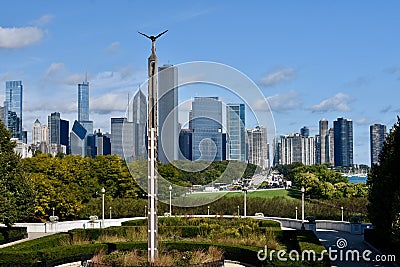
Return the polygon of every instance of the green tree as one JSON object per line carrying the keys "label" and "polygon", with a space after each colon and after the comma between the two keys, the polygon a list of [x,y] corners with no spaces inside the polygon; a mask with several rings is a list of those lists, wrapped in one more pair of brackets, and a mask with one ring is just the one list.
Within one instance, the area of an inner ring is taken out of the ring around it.
{"label": "green tree", "polygon": [[369,185],[369,193],[368,198],[369,202],[368,209],[368,215],[376,230],[384,237],[388,237],[390,241],[396,242],[398,248],[400,245],[400,163],[400,116],[398,120],[391,130],[384,143],[379,159],[379,164],[373,165],[371,171],[368,176],[367,185]]}
{"label": "green tree", "polygon": [[18,221],[27,219],[28,217],[32,216],[34,207],[34,195],[31,182],[25,177],[20,164],[20,157],[14,153],[15,143],[11,141],[10,137],[11,137],[10,133],[5,127],[2,121],[0,121],[0,199],[0,222],[5,224],[6,226],[10,226]]}

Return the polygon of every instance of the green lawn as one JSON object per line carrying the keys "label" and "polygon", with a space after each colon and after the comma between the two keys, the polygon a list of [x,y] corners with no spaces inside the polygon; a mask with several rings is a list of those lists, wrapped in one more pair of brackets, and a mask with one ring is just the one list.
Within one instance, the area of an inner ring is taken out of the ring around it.
{"label": "green lawn", "polygon": [[[267,190],[250,192],[247,195],[248,198],[256,197],[267,198],[271,198],[276,196],[280,196],[289,197],[288,195],[288,191],[284,189],[275,189],[271,190]],[[227,197],[241,197],[243,196],[243,192],[217,192],[213,193],[198,193],[187,195],[188,198],[218,198],[224,195]]]}

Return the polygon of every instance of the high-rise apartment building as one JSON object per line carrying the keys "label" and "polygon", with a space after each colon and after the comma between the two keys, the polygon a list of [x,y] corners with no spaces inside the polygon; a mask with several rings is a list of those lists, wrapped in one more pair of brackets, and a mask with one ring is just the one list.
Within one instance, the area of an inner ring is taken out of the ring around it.
{"label": "high-rise apartment building", "polygon": [[320,154],[319,152],[320,158],[319,163],[321,164],[328,163],[329,161],[329,133],[328,120],[324,119],[323,119],[319,121],[319,129],[320,143],[319,148],[320,146]]}
{"label": "high-rise apartment building", "polygon": [[267,129],[263,126],[258,126],[253,129],[247,129],[248,158],[248,162],[256,165],[262,168],[262,169],[266,169],[270,167],[269,160],[269,145],[267,139]]}
{"label": "high-rise apartment building", "polygon": [[111,153],[119,156],[124,159],[128,162],[132,162],[135,158],[134,140],[133,135],[134,128],[133,126],[133,122],[128,122],[127,118],[122,117],[120,118],[111,118]]}
{"label": "high-rise apartment building", "polygon": [[163,163],[171,162],[178,159],[179,139],[178,109],[178,68],[171,65],[164,65],[159,67],[158,78],[158,115],[158,159]]}
{"label": "high-rise apartment building", "polygon": [[193,132],[192,137],[192,154],[193,160],[204,160],[211,161],[224,159],[223,155],[222,122],[222,102],[218,100],[218,97],[195,97],[192,103],[192,128]]}
{"label": "high-rise apartment building", "polygon": [[245,108],[244,104],[229,104],[226,106],[227,126],[227,137],[228,151],[227,155],[228,160],[234,160],[243,162],[246,161],[246,140],[245,117]]}
{"label": "high-rise apartment building", "polygon": [[7,127],[11,132],[11,137],[16,139],[22,140],[23,136],[22,131],[22,108],[23,88],[22,81],[6,81],[6,91],[4,113],[5,111],[5,119],[6,119],[5,123]]}
{"label": "high-rise apartment building", "polygon": [[329,135],[329,162],[333,167],[334,163],[334,129],[332,128],[330,128],[328,133]]}
{"label": "high-rise apartment building", "polygon": [[275,166],[279,164],[283,164],[281,162],[281,157],[280,153],[281,149],[282,139],[285,137],[281,135],[274,137],[273,150],[273,166]]}
{"label": "high-rise apartment building", "polygon": [[379,155],[381,152],[386,136],[386,126],[381,124],[375,124],[370,126],[370,143],[371,163],[371,167],[375,164],[379,164]]}
{"label": "high-rise apartment building", "polygon": [[334,123],[334,166],[340,166],[351,167],[353,164],[353,125],[352,120],[344,118],[338,118]]}
{"label": "high-rise apartment building", "polygon": [[311,165],[315,164],[315,141],[313,137],[308,137],[302,136],[298,133],[288,135],[281,138],[280,153],[280,164],[291,164],[295,162],[300,162],[306,165]]}

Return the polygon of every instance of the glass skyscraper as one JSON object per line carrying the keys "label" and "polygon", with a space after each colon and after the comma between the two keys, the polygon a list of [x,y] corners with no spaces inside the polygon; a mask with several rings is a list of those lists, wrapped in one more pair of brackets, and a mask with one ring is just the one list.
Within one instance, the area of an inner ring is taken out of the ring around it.
{"label": "glass skyscraper", "polygon": [[207,160],[205,161],[221,160],[224,158],[222,154],[222,102],[218,100],[218,97],[195,97],[192,103],[192,128],[193,132],[192,137],[192,154],[193,160]]}
{"label": "glass skyscraper", "polygon": [[23,88],[22,81],[6,81],[6,86],[5,111],[5,119],[6,119],[5,123],[7,127],[11,132],[11,137],[17,138],[22,141],[22,102]]}
{"label": "glass skyscraper", "polygon": [[228,156],[228,160],[234,160],[244,162],[246,159],[246,140],[245,117],[245,108],[244,104],[228,104],[226,108],[227,122],[227,130]]}
{"label": "glass skyscraper", "polygon": [[353,164],[353,125],[352,120],[344,118],[338,118],[334,123],[334,166],[340,166],[351,167]]}
{"label": "glass skyscraper", "polygon": [[89,121],[89,84],[87,81],[80,84],[78,84],[78,120],[79,122],[84,121]]}
{"label": "glass skyscraper", "polygon": [[375,124],[370,126],[370,141],[371,161],[371,167],[375,164],[379,164],[379,155],[381,152],[385,138],[386,138],[386,126],[381,124]]}

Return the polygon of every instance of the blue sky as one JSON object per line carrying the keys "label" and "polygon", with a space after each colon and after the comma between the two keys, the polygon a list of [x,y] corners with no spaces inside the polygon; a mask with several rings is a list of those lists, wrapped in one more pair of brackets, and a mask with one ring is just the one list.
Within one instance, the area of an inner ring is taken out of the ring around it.
{"label": "blue sky", "polygon": [[[46,125],[49,112],[60,111],[62,117],[71,121],[77,119],[77,83],[83,81],[87,71],[91,97],[91,118],[94,122],[94,127],[108,132],[110,128],[110,117],[124,115],[128,93],[133,93],[146,77],[146,62],[150,52],[150,42],[136,33],[140,31],[150,34],[156,34],[166,29],[170,31],[158,41],[157,52],[160,65],[167,63],[176,64],[193,61],[215,61],[234,67],[250,77],[260,88],[271,105],[278,135],[296,132],[303,126],[310,127],[312,136],[317,133],[318,121],[325,117],[331,122],[338,117],[351,118],[354,122],[354,149],[355,163],[369,163],[369,125],[376,123],[386,124],[390,129],[400,111],[400,52],[400,37],[398,33],[400,1],[255,1],[248,3],[244,1],[157,1],[151,7],[148,1],[17,1],[2,2],[0,21],[0,81],[5,85],[6,80],[22,80],[24,85],[24,101],[23,112],[24,128],[30,132],[36,118]],[[4,99],[4,94],[0,94],[0,104]],[[201,90],[192,94],[201,96]]]}

